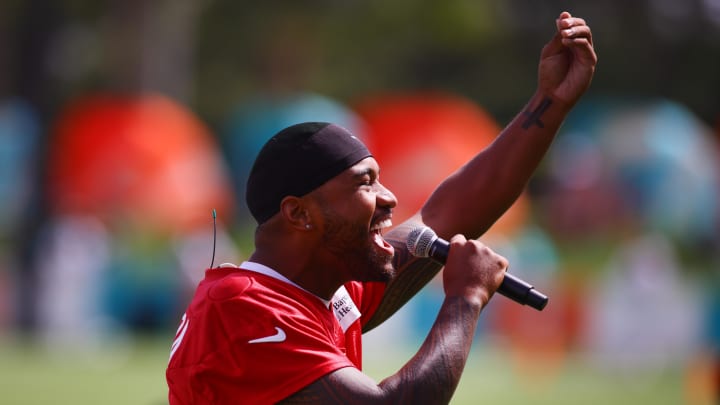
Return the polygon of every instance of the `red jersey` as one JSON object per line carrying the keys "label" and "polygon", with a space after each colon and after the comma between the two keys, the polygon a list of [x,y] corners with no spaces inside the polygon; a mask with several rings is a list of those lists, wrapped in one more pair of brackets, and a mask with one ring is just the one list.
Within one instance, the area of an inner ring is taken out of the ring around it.
{"label": "red jersey", "polygon": [[362,367],[361,328],[364,320],[368,320],[379,304],[384,290],[384,283],[348,283],[338,291],[330,302],[325,301],[294,284],[275,271],[257,263],[245,262],[240,267],[224,265],[219,268],[207,270],[183,318],[172,346],[166,377],[169,388],[169,401],[171,405],[190,404],[272,404],[284,399],[325,375],[342,367]]}

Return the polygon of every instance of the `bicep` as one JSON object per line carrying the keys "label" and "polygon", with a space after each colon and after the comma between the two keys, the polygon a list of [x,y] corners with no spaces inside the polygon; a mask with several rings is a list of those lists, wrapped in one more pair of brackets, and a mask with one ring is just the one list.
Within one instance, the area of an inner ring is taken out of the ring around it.
{"label": "bicep", "polygon": [[507,209],[518,196],[515,191],[509,190],[501,181],[493,180],[486,170],[472,169],[470,165],[466,165],[440,184],[421,208],[418,219],[434,230],[440,238],[449,239],[456,234],[462,234],[469,238],[477,238],[484,234]]}
{"label": "bicep", "polygon": [[377,404],[388,403],[385,393],[374,380],[354,367],[346,367],[334,371],[322,377],[279,403],[280,404]]}

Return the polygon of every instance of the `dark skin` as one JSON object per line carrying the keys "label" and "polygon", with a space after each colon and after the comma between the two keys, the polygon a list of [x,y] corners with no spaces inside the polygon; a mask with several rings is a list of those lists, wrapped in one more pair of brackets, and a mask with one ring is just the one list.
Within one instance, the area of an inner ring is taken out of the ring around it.
{"label": "dark skin", "polygon": [[405,246],[407,235],[413,227],[424,224],[434,229],[439,236],[450,240],[451,250],[443,272],[444,300],[435,322],[420,349],[398,372],[377,383],[358,369],[347,367],[328,374],[286,399],[281,403],[356,404],[448,403],[458,384],[470,350],[479,316],[500,284],[508,265],[507,260],[477,240],[516,200],[549,147],[563,119],[590,84],[597,60],[592,44],[591,32],[585,21],[563,12],[556,21],[557,33],[542,50],[538,72],[538,89],[525,108],[502,132],[492,144],[440,184],[418,213],[386,234],[385,238],[394,248],[394,252],[377,239],[378,228],[386,228],[397,199],[379,181],[380,169],[374,158],[366,158],[304,197],[286,197],[282,202],[280,212],[257,229],[256,250],[249,259],[274,268],[299,285],[322,298],[329,299],[340,286],[349,281],[389,281],[381,306],[365,326],[364,332],[380,324],[399,309],[440,270],[440,265],[429,260],[412,258]]}

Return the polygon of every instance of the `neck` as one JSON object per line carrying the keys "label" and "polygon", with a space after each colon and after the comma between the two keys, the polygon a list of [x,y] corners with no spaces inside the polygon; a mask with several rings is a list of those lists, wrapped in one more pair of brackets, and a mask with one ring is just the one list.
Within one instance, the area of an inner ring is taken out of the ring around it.
{"label": "neck", "polygon": [[308,291],[299,285],[288,279],[286,277],[270,267],[254,261],[248,260],[241,263],[241,268],[249,270],[272,277],[273,278],[283,281],[311,294],[315,296],[318,300],[322,301],[325,307],[329,307],[331,300],[327,300],[320,297]]}
{"label": "neck", "polygon": [[337,261],[327,257],[328,253],[324,249],[323,244],[316,233],[299,232],[282,221],[272,219],[264,224],[260,225],[255,234],[255,244],[256,248],[249,260],[265,265],[273,269],[302,288],[325,300],[329,300],[334,294],[347,280],[343,279],[345,273],[339,269]]}
{"label": "neck", "polygon": [[[279,254],[275,252],[264,253],[261,249],[257,249],[247,260],[262,264],[273,269],[303,289],[315,295],[324,300],[330,300],[334,294],[344,283],[334,279],[332,271],[326,271],[326,266],[313,264],[306,255]],[[285,260],[284,257],[291,257],[292,261]]]}

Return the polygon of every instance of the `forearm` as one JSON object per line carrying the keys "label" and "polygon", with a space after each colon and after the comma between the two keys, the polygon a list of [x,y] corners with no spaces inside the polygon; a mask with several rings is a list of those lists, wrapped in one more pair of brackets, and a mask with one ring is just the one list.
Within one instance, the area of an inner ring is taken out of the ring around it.
{"label": "forearm", "polygon": [[400,371],[377,384],[359,370],[351,367],[341,368],[327,375],[280,402],[284,404],[387,404],[411,403],[444,404],[449,402],[458,384],[470,350],[481,307],[479,301],[473,302],[460,297],[445,298],[437,318],[428,336],[418,352]]}
{"label": "forearm", "polygon": [[446,297],[442,305],[435,323],[417,354],[396,374],[380,382],[381,389],[392,399],[390,403],[416,403],[443,404],[449,402],[458,384],[469,354],[482,304],[478,302],[472,302],[460,297]]}
{"label": "forearm", "polygon": [[421,210],[422,222],[434,229],[442,238],[447,238],[458,232],[471,237],[479,237],[512,205],[522,192],[550,146],[559,128],[570,109],[569,105],[546,94],[538,92],[533,96],[525,107],[509,124],[491,144],[439,185]]}
{"label": "forearm", "polygon": [[468,177],[477,176],[477,170],[490,170],[495,184],[491,189],[496,189],[512,197],[511,203],[523,189],[546,153],[554,139],[562,123],[570,110],[570,106],[552,96],[539,92],[534,94],[523,110],[517,115],[486,150],[485,156],[478,157],[467,164]]}

